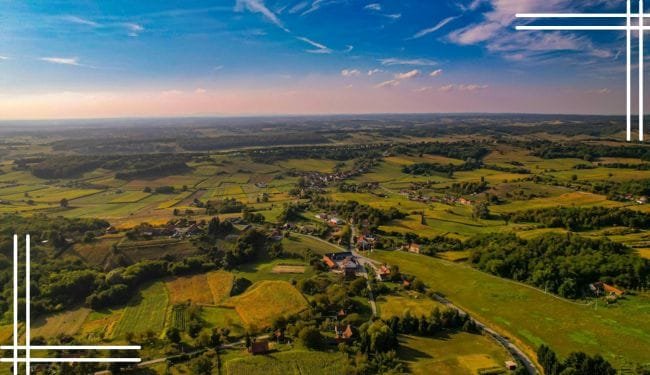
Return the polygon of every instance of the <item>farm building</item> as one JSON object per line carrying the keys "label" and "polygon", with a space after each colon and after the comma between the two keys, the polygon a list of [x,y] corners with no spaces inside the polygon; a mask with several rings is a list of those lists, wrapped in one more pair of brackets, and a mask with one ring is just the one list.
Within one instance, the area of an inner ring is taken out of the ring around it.
{"label": "farm building", "polygon": [[420,254],[420,245],[416,243],[411,243],[407,245],[404,245],[403,249],[408,252],[414,253],[416,254]]}
{"label": "farm building", "polygon": [[513,371],[517,369],[517,363],[513,361],[506,361],[505,364],[506,369],[510,371]]}
{"label": "farm building", "polygon": [[341,252],[339,253],[331,253],[323,256],[323,262],[332,270],[343,272],[347,276],[355,276],[360,266],[355,256],[350,252]]}
{"label": "farm building", "polygon": [[341,225],[345,224],[345,221],[341,219],[336,217],[333,217],[329,219],[329,223],[335,225]]}
{"label": "farm building", "polygon": [[335,340],[340,343],[341,342],[346,342],[352,339],[353,335],[354,335],[352,330],[351,325],[348,324],[346,328],[344,330],[338,323],[335,327]]}
{"label": "farm building", "polygon": [[589,285],[590,289],[597,295],[606,294],[606,295],[619,297],[626,293],[624,291],[606,283],[602,282],[597,282]]}
{"label": "farm building", "polygon": [[329,256],[325,255],[322,260],[330,269],[335,269],[339,267],[337,265]]}
{"label": "farm building", "polygon": [[260,340],[252,343],[249,352],[254,355],[263,354],[265,354],[269,352],[269,344],[268,340]]}
{"label": "farm building", "polygon": [[379,269],[377,275],[378,273],[378,276],[382,281],[387,279],[390,278],[391,272],[389,267],[385,265],[382,265]]}

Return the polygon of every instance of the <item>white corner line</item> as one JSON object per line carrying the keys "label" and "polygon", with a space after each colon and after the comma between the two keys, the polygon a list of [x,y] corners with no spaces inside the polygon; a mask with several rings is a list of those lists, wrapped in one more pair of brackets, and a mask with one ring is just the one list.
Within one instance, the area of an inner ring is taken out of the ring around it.
{"label": "white corner line", "polygon": [[18,274],[18,236],[16,233],[13,238],[14,242],[13,263],[13,341],[14,345],[12,363],[13,361],[13,374],[18,375],[18,348],[17,350],[18,342]]}
{"label": "white corner line", "polygon": [[31,277],[30,273],[31,265],[31,239],[29,233],[25,237],[26,244],[25,267],[25,309],[26,314],[25,319],[26,323],[25,328],[25,359],[26,375],[31,373],[30,365],[31,349],[30,351],[31,333]]}
{"label": "white corner line", "polygon": [[[38,357],[34,357],[29,360],[29,362],[36,363],[69,363],[67,362],[83,363],[140,363],[142,358],[124,358],[122,357],[114,358],[54,358]],[[0,361],[2,363],[11,362],[14,360],[11,358],[1,358]],[[16,362],[24,363],[28,360],[25,358],[18,358]]]}
{"label": "white corner line", "polygon": [[[116,346],[104,345],[106,346],[98,345],[61,345],[57,346],[45,345],[30,345],[30,350],[141,350],[141,346]],[[10,350],[14,348],[13,346],[9,345],[0,345],[0,350]],[[27,346],[20,346],[20,345],[16,347],[19,350],[25,350]]]}

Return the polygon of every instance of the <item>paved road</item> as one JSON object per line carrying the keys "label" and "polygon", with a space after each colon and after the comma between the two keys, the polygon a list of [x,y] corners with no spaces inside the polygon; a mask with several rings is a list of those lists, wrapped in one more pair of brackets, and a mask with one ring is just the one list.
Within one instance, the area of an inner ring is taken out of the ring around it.
{"label": "paved road", "polygon": [[356,236],[356,227],[353,225],[351,225],[351,231],[349,249],[357,259],[359,263],[363,268],[361,275],[367,279],[367,287],[369,295],[369,303],[371,307],[374,318],[378,316],[376,304],[374,296],[372,290],[370,281],[369,276],[366,270],[366,265],[368,264],[375,269],[374,265],[366,258],[360,256],[360,255],[356,250],[355,244],[353,240]]}

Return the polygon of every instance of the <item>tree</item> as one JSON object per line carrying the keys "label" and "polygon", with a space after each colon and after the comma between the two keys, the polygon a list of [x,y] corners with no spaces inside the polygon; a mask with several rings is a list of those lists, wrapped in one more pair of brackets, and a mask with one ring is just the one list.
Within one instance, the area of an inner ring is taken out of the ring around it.
{"label": "tree", "polygon": [[176,344],[180,343],[181,339],[180,331],[177,328],[173,327],[166,332],[166,336],[171,342]]}
{"label": "tree", "polygon": [[323,343],[323,337],[319,330],[313,327],[305,327],[300,331],[298,336],[304,346],[311,349],[315,349],[321,347]]}
{"label": "tree", "polygon": [[208,375],[212,373],[213,365],[212,359],[205,354],[193,360],[192,360],[189,367],[190,367],[192,374],[203,375]]}
{"label": "tree", "polygon": [[60,201],[60,207],[64,208],[68,208],[69,206],[69,202],[66,198],[62,198]]}

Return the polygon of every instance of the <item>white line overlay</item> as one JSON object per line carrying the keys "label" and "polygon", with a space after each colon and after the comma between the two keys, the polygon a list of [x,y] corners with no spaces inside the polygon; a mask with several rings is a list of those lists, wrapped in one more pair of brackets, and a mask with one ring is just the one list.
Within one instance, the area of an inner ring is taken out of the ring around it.
{"label": "white line overlay", "polygon": [[[13,345],[1,345],[0,350],[13,350],[13,358],[0,357],[0,363],[12,363],[14,375],[19,375],[19,363],[25,363],[25,374],[31,374],[31,363],[140,363],[142,358],[134,357],[96,358],[66,357],[31,357],[31,350],[49,350],[53,351],[74,350],[142,350],[140,345],[127,345],[123,346],[109,345],[104,346],[98,345],[31,345],[31,239],[29,233],[25,237],[25,335],[25,345],[19,345],[19,326],[18,317],[19,313],[18,294],[18,286],[19,240],[18,235],[14,235],[13,242]],[[18,350],[25,350],[24,358],[19,356]]]}
{"label": "white line overlay", "polygon": [[[644,22],[645,17],[643,0],[638,0],[639,8],[638,13],[631,13],[631,0],[627,0],[626,9],[626,13],[520,13],[516,14],[516,18],[539,19],[567,19],[571,18],[580,19],[596,19],[609,18],[613,19],[622,18],[626,20],[625,25],[603,25],[599,26],[593,25],[524,25],[516,26],[516,30],[541,31],[626,31],[626,129],[626,140],[631,142],[632,125],[631,88],[631,73],[632,69],[631,62],[631,31],[637,31],[639,40],[638,67],[639,72],[638,77],[638,96],[639,100],[638,119],[639,141],[644,141],[644,32],[650,29]],[[638,26],[632,26],[632,18],[638,18]]]}

